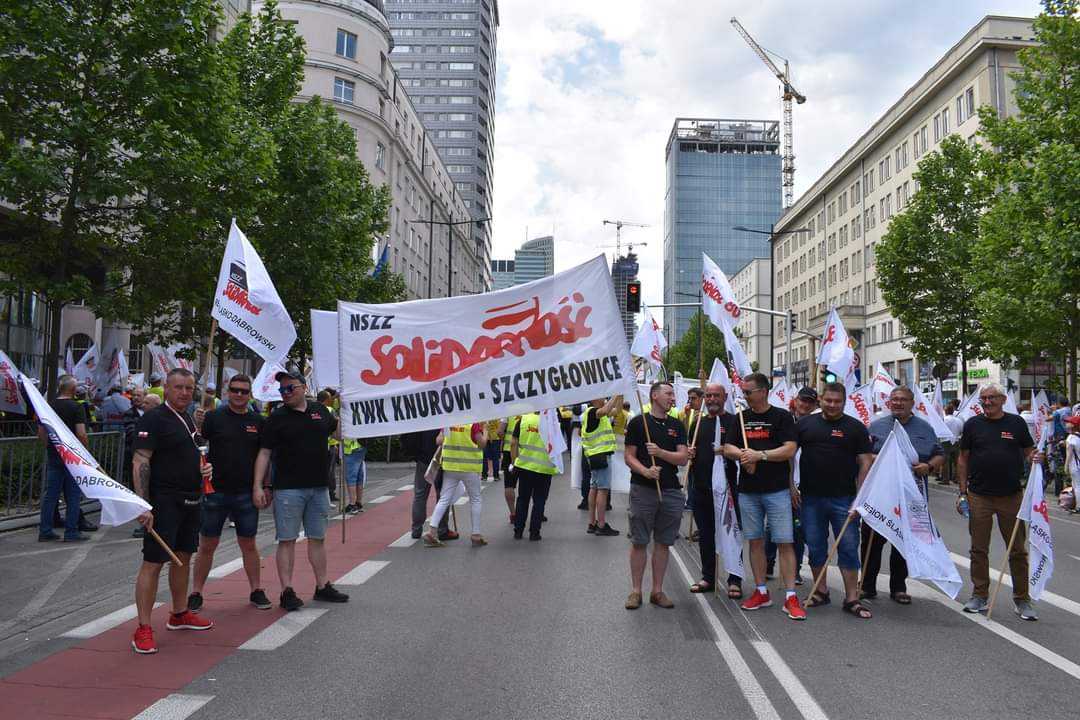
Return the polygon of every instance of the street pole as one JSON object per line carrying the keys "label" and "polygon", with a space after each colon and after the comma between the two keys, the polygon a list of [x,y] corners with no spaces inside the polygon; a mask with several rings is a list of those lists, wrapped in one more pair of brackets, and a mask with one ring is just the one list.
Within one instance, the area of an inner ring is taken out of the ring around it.
{"label": "street pole", "polygon": [[452,297],[453,293],[452,289],[453,275],[453,226],[452,224],[448,226],[448,279],[447,277],[448,286],[447,297]]}
{"label": "street pole", "polygon": [[[699,378],[704,378],[703,349],[703,305],[698,312],[699,320],[698,324],[699,340],[698,344]],[[702,293],[699,289],[698,298],[699,305],[702,301]],[[704,390],[703,385],[701,390]]]}
{"label": "street pole", "polygon": [[791,354],[792,350],[791,343],[792,345],[793,324],[792,312],[789,308],[787,317],[785,321],[786,325],[785,332],[786,337],[785,364],[785,379],[790,389],[791,381],[791,373],[792,363]]}
{"label": "street pole", "polygon": [[427,294],[429,300],[432,296],[433,268],[433,238],[434,216],[434,201],[429,202],[429,219],[428,223],[429,231],[429,252]]}

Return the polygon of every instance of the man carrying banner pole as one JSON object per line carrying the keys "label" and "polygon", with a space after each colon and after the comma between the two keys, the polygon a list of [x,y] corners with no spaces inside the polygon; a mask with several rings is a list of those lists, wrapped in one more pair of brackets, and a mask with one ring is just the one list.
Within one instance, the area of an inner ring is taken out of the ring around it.
{"label": "man carrying banner pole", "polygon": [[[735,463],[720,457],[719,461],[722,469],[716,476],[716,460],[723,445],[723,433],[726,420],[724,409],[726,393],[720,384],[712,383],[705,386],[704,403],[706,413],[695,418],[692,443],[688,450],[690,468],[688,474],[688,492],[696,495],[692,507],[693,516],[697,519],[699,535],[699,550],[702,567],[702,579],[690,586],[690,591],[694,593],[707,593],[716,587],[716,572],[717,556],[714,498],[714,483],[730,483]],[[728,588],[739,587],[741,592],[741,577],[728,573]]]}

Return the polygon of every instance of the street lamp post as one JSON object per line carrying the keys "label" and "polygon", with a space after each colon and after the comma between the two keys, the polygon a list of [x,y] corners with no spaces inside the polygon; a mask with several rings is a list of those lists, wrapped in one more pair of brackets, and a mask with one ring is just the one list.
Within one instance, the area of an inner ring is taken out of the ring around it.
{"label": "street lamp post", "polygon": [[[703,341],[703,307],[699,306],[698,334],[699,332],[698,350],[699,379],[702,385],[702,389],[704,389]],[[701,291],[695,296],[692,294],[674,291],[674,295],[695,298],[700,306],[702,301]]]}
{"label": "street lamp post", "polygon": [[431,229],[434,225],[448,227],[448,286],[447,297],[452,296],[453,273],[452,261],[453,253],[453,227],[463,225],[482,224],[492,219],[488,217],[458,221],[452,221],[446,222],[433,220],[433,206],[430,213],[431,218],[427,220],[415,219],[405,221],[411,224],[429,224],[429,263],[428,298],[432,295],[431,284],[433,265],[433,243]]}

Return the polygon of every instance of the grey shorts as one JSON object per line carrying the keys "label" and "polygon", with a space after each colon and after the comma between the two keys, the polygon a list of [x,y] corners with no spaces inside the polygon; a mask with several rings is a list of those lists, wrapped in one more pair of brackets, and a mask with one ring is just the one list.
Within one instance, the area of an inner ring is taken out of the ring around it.
{"label": "grey shorts", "polygon": [[632,484],[630,489],[629,500],[630,529],[631,541],[635,545],[648,545],[650,538],[656,543],[669,546],[674,544],[678,534],[686,499],[681,489],[666,489],[662,491],[663,498],[661,502],[654,487]]}

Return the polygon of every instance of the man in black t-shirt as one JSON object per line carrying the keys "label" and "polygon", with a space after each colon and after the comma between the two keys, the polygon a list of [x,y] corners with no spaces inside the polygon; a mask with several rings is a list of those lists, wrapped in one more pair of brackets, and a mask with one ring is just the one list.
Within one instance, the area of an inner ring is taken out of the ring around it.
{"label": "man in black t-shirt", "polygon": [[190,371],[178,368],[170,371],[166,379],[164,404],[144,414],[136,425],[133,476],[136,492],[151,504],[152,509],[137,519],[148,531],[143,540],[143,560],[136,583],[136,601],[139,625],[132,641],[133,650],[141,654],[157,653],[157,649],[150,626],[151,615],[162,565],[171,559],[148,530],[154,529],[165,544],[170,546],[183,564],[170,563],[169,580],[172,598],[172,611],[166,626],[168,630],[208,630],[214,624],[187,609],[187,595],[191,554],[196,550],[199,526],[201,483],[212,479],[212,465],[202,462],[194,420],[186,413],[194,392],[194,377]]}
{"label": "man in black t-shirt", "polygon": [[[58,514],[59,495],[64,494],[66,508],[64,542],[86,541],[90,538],[79,533],[79,522],[81,491],[52,445],[44,428],[39,426],[38,434],[45,444],[47,457],[46,476],[47,482],[42,496],[38,538],[39,542],[53,541],[60,538],[54,531],[54,515]],[[49,405],[85,447],[89,447],[86,429],[86,420],[83,406],[73,399],[77,383],[73,376],[65,375],[58,379],[58,395]]]}
{"label": "man in black t-shirt", "polygon": [[627,425],[624,458],[631,471],[630,510],[630,532],[632,545],[630,555],[632,590],[625,604],[626,609],[636,609],[642,604],[642,584],[650,535],[653,541],[651,604],[670,609],[674,605],[663,591],[663,581],[669,557],[669,548],[676,540],[685,502],[677,472],[678,467],[686,464],[688,458],[685,429],[680,421],[667,414],[676,401],[673,388],[669,382],[655,382],[650,389],[650,408],[648,413],[634,417]]}
{"label": "man in black t-shirt", "polygon": [[796,425],[797,442],[800,449],[800,504],[801,522],[809,551],[811,570],[816,584],[806,607],[816,607],[830,603],[828,585],[816,582],[827,562],[830,524],[837,539],[838,562],[845,589],[844,610],[862,619],[871,618],[871,611],[860,602],[858,585],[859,563],[859,523],[849,521],[852,502],[872,463],[872,446],[867,428],[861,422],[845,414],[846,388],[842,383],[827,383],[821,396],[822,412],[801,418]]}
{"label": "man in black t-shirt", "polygon": [[[1012,534],[1024,493],[1020,483],[1026,460],[1042,461],[1041,453],[1037,453],[1026,422],[1020,416],[1004,412],[1005,390],[998,384],[992,383],[981,387],[979,399],[984,414],[974,416],[965,422],[960,440],[960,452],[957,465],[957,477],[959,485],[958,508],[960,499],[966,496],[969,504],[970,560],[970,571],[974,593],[963,609],[968,613],[986,612],[990,583],[988,553],[995,514],[1002,537],[1007,544]],[[1026,620],[1038,620],[1030,601],[1027,551],[1023,536],[1023,522],[1015,531],[1020,535],[1012,545],[1009,562],[1013,583],[1013,593],[1017,615]]]}
{"label": "man in black t-shirt", "polygon": [[265,488],[271,461],[274,467],[273,505],[277,539],[276,564],[281,585],[280,606],[288,612],[304,606],[291,585],[296,543],[302,523],[308,544],[308,556],[316,581],[314,599],[329,602],[344,603],[349,597],[335,589],[328,580],[326,554],[324,543],[330,510],[330,499],[327,485],[328,467],[327,441],[338,430],[338,421],[324,405],[307,399],[305,381],[299,373],[283,371],[275,376],[283,402],[270,416],[262,430],[253,483],[253,500],[258,508],[267,507],[270,499]]}
{"label": "man in black t-shirt", "polygon": [[226,402],[216,409],[206,413],[202,426],[202,435],[209,447],[209,462],[215,468],[212,491],[202,497],[200,538],[195,563],[193,590],[187,601],[190,610],[197,612],[203,605],[202,591],[212,566],[214,556],[226,519],[231,519],[235,525],[237,543],[241,551],[244,569],[250,585],[250,602],[259,609],[270,609],[272,605],[260,583],[260,558],[255,540],[258,529],[259,511],[252,500],[252,491],[255,460],[260,448],[260,432],[266,420],[250,408],[251,380],[247,375],[237,374],[226,383]]}
{"label": "man in black t-shirt", "polygon": [[786,593],[784,611],[794,620],[805,620],[805,612],[795,593],[795,563],[792,507],[798,503],[798,496],[790,477],[790,461],[796,451],[794,419],[788,411],[770,405],[768,401],[769,381],[762,373],[752,373],[743,380],[742,386],[749,408],[728,418],[723,449],[724,456],[740,463],[740,473],[738,501],[743,534],[750,544],[751,565],[755,581],[755,593],[740,606],[747,611],[772,606],[766,583],[765,525],[767,520],[770,536],[779,548],[780,570]]}

